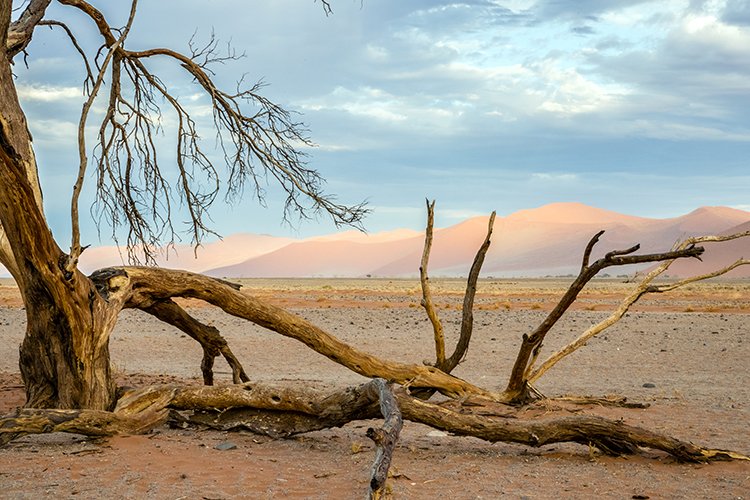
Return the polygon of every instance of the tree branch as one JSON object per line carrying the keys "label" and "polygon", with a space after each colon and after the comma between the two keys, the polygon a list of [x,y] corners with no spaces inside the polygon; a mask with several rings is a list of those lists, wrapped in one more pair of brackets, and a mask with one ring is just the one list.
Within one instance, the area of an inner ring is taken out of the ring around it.
{"label": "tree branch", "polygon": [[[214,84],[210,65],[240,58],[229,48],[227,55],[218,55],[214,36],[204,47],[196,48],[191,39],[189,56],[167,48],[156,48],[139,51],[126,50],[120,41],[125,30],[113,30],[102,12],[83,0],[61,0],[62,4],[77,8],[93,21],[113,57],[110,97],[95,150],[97,166],[97,200],[93,208],[97,222],[107,221],[112,226],[112,236],[117,240],[120,227],[126,226],[128,255],[131,262],[154,262],[156,249],[165,241],[171,245],[179,237],[172,223],[172,191],[160,169],[154,136],[160,132],[164,102],[177,119],[176,138],[178,177],[176,192],[187,212],[192,243],[197,247],[207,234],[216,234],[208,225],[208,211],[222,188],[219,173],[209,152],[203,149],[198,125],[187,108],[169,91],[169,87],[148,69],[146,61],[159,57],[179,64],[211,101],[216,139],[215,146],[222,155],[227,170],[226,199],[229,203],[242,194],[246,182],[252,182],[255,195],[262,205],[265,201],[264,183],[274,180],[286,196],[283,219],[289,223],[293,213],[303,220],[321,214],[328,214],[336,225],[350,225],[361,229],[363,219],[369,211],[363,203],[350,206],[338,202],[323,191],[324,181],[317,171],[306,166],[306,155],[300,148],[314,146],[303,124],[294,121],[291,113],[260,95],[261,82],[243,89],[241,80],[235,92],[222,91]],[[106,70],[106,58],[101,71]]]}
{"label": "tree branch", "polygon": [[[533,383],[537,380],[562,359],[584,346],[589,340],[619,321],[640,298],[649,293],[660,293],[670,291],[685,285],[691,283],[723,275],[735,268],[743,265],[750,264],[750,260],[740,259],[732,264],[716,271],[698,276],[691,277],[669,285],[659,286],[650,285],[653,279],[664,272],[669,266],[661,266],[645,276],[635,290],[628,295],[608,318],[590,327],[576,339],[548,357],[539,367],[529,373],[527,379],[528,383]],[[530,363],[529,368],[533,368],[533,363]]]}
{"label": "tree branch", "polygon": [[47,8],[52,0],[30,0],[24,11],[18,19],[10,24],[5,42],[5,49],[9,59],[11,59],[26,48],[31,41],[35,27],[41,23]]}
{"label": "tree branch", "polygon": [[214,381],[213,368],[214,360],[220,353],[224,357],[232,370],[233,382],[237,384],[250,380],[240,362],[234,355],[229,347],[227,342],[220,334],[218,329],[201,323],[191,316],[181,307],[170,299],[164,301],[156,302],[142,310],[173,326],[177,327],[199,343],[203,349],[204,353],[201,365],[201,369],[205,385],[213,385]]}
{"label": "tree branch", "polygon": [[505,392],[519,402],[523,401],[529,397],[527,393],[527,378],[530,358],[538,356],[545,336],[572,304],[586,284],[599,272],[608,267],[648,262],[671,261],[678,258],[691,257],[698,258],[705,250],[701,247],[695,247],[692,242],[678,249],[663,253],[638,255],[629,255],[638,250],[639,244],[624,250],[617,250],[609,252],[602,258],[588,266],[588,257],[599,238],[603,233],[599,232],[591,239],[584,252],[583,264],[579,274],[555,307],[535,330],[529,335],[524,334],[520,348]]}
{"label": "tree branch", "polygon": [[366,435],[377,445],[376,457],[373,464],[369,486],[369,499],[380,499],[384,493],[393,453],[403,425],[403,419],[396,400],[391,390],[383,379],[377,378],[372,381],[374,386],[377,390],[380,410],[385,420],[381,429],[368,428]]}
{"label": "tree branch", "polygon": [[485,239],[477,252],[468,276],[467,282],[467,286],[464,297],[460,335],[455,349],[452,355],[447,359],[443,365],[437,366],[448,374],[464,359],[469,346],[473,329],[473,312],[474,300],[477,288],[477,283],[483,262],[491,243],[491,238],[495,220],[496,212],[492,211],[488,223],[488,227]]}
{"label": "tree branch", "polygon": [[78,134],[79,166],[77,179],[74,185],[71,200],[71,217],[72,237],[70,254],[65,270],[72,275],[72,271],[76,268],[79,258],[83,250],[80,239],[79,200],[88,164],[85,136],[86,124],[89,112],[95,101],[105,77],[110,60],[113,64],[113,93],[117,91],[119,83],[119,66],[120,62],[116,54],[118,50],[123,44],[129,32],[134,21],[137,8],[137,0],[132,0],[130,13],[127,23],[120,36],[111,46],[100,69],[89,96],[83,106],[79,121]]}
{"label": "tree branch", "polygon": [[84,87],[84,93],[89,93],[89,87],[94,85],[95,81],[88,57],[75,36],[68,26],[60,21],[52,20],[43,20],[38,23],[41,26],[49,26],[50,28],[57,27],[61,28],[66,34],[70,40],[72,45],[82,58],[86,72],[86,76],[83,83]]}
{"label": "tree branch", "polygon": [[421,305],[424,309],[433,327],[434,340],[436,355],[436,360],[433,366],[443,365],[445,362],[445,344],[443,327],[438,314],[433,304],[429,281],[428,272],[427,272],[433,237],[434,211],[435,201],[426,200],[427,210],[427,222],[425,232],[425,240],[422,258],[419,270],[422,293]]}
{"label": "tree branch", "polygon": [[155,268],[134,267],[101,269],[90,276],[100,294],[107,299],[112,307],[128,307],[147,309],[156,303],[175,297],[190,297],[200,299],[219,307],[229,314],[245,319],[263,327],[299,341],[321,354],[355,372],[367,377],[380,377],[416,388],[434,388],[447,395],[454,396],[480,395],[490,399],[503,400],[503,395],[482,389],[433,367],[414,365],[383,360],[353,348],[307,321],[282,309],[240,292],[229,286],[214,279],[193,273]]}
{"label": "tree branch", "polygon": [[[214,387],[155,386],[127,393],[121,398],[114,412],[96,412],[88,410],[21,410],[20,414],[0,418],[0,443],[6,443],[19,435],[57,431],[81,433],[91,435],[109,435],[122,432],[142,432],[151,428],[164,418],[166,408],[204,411],[191,418],[191,422],[227,430],[253,428],[260,420],[265,424],[257,430],[265,434],[283,436],[340,426],[352,421],[375,418],[377,413],[376,403],[389,400],[388,394],[382,395],[383,382],[371,381],[362,385],[335,391],[327,395],[307,387],[254,384]],[[458,435],[472,436],[491,442],[513,442],[535,447],[562,442],[570,442],[595,446],[605,453],[614,455],[635,453],[640,446],[661,450],[684,462],[707,462],[717,460],[750,460],[746,455],[730,451],[705,448],[638,427],[596,416],[581,415],[533,420],[510,418],[505,408],[497,408],[488,400],[478,406],[455,408],[455,401],[437,405],[411,397],[403,387],[391,391],[396,403],[388,401],[390,417],[385,426],[394,430],[398,427],[397,408],[405,419]]]}

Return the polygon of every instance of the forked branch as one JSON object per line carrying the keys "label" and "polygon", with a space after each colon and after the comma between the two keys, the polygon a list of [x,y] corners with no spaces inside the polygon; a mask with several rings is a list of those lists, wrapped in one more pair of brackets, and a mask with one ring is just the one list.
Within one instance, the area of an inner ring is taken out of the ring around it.
{"label": "forked branch", "polygon": [[443,365],[437,367],[449,374],[465,357],[469,347],[473,329],[473,313],[474,301],[477,289],[477,283],[481,269],[487,252],[490,246],[492,233],[496,216],[496,212],[493,211],[489,218],[487,232],[484,241],[478,250],[471,267],[467,281],[467,285],[464,297],[462,312],[462,319],[459,338],[455,350]]}
{"label": "forked branch", "polygon": [[436,362],[432,365],[449,374],[464,358],[469,347],[473,328],[473,308],[477,287],[477,283],[483,262],[491,243],[491,237],[496,214],[493,210],[489,218],[487,233],[483,242],[475,255],[468,277],[462,310],[462,319],[459,338],[452,354],[446,359],[443,326],[433,302],[427,269],[433,238],[434,212],[435,201],[431,202],[427,199],[427,224],[425,234],[425,243],[420,268],[420,280],[423,297],[421,303],[424,308],[433,327],[436,351]]}
{"label": "forked branch", "polygon": [[[740,266],[750,264],[750,260],[741,258],[726,267],[701,275],[693,276],[673,283],[662,285],[652,285],[653,280],[660,276],[670,267],[674,260],[664,261],[644,276],[636,288],[623,300],[615,311],[607,318],[589,328],[576,339],[548,357],[538,368],[533,369],[533,363],[529,363],[527,381],[532,384],[557,363],[586,344],[592,338],[619,321],[640,298],[649,293],[662,293],[674,290],[688,284],[720,276]],[[709,236],[690,238],[675,245],[674,250],[684,249],[699,243],[727,241],[750,236],[750,231],[723,236]]]}
{"label": "forked branch", "polygon": [[604,231],[599,231],[589,242],[584,252],[580,273],[554,308],[536,329],[529,335],[524,334],[520,348],[505,393],[518,402],[526,401],[530,397],[528,393],[528,380],[530,359],[537,357],[545,336],[572,304],[586,284],[599,272],[608,267],[651,262],[670,261],[679,258],[691,257],[699,258],[705,249],[701,247],[696,247],[694,243],[690,243],[678,249],[663,253],[636,255],[631,255],[639,249],[639,244],[624,250],[613,250],[593,263],[589,264],[590,253]]}

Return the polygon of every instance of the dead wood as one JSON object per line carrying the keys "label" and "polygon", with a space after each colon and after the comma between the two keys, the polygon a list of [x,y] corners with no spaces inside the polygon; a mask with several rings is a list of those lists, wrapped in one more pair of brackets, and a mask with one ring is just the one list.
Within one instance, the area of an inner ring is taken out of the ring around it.
{"label": "dead wood", "polygon": [[609,267],[640,263],[670,261],[679,258],[691,257],[698,258],[704,252],[703,248],[690,244],[678,249],[663,253],[636,255],[631,255],[639,249],[641,245],[635,245],[627,249],[611,251],[590,265],[589,261],[592,250],[604,231],[600,231],[592,237],[585,249],[579,274],[553,309],[537,328],[530,334],[523,334],[521,345],[511,372],[505,395],[516,404],[521,404],[533,399],[528,383],[531,367],[539,354],[543,342],[546,335],[573,303],[582,289],[600,271]]}
{"label": "dead wood", "polygon": [[372,467],[371,478],[369,485],[369,497],[373,499],[380,499],[384,492],[392,457],[403,423],[402,416],[395,398],[391,390],[383,379],[374,379],[370,389],[377,389],[380,411],[385,419],[382,428],[368,428],[366,434],[376,445],[376,456]]}
{"label": "dead wood", "polygon": [[[691,283],[720,276],[740,266],[750,264],[750,260],[741,258],[729,265],[709,273],[691,277],[672,283],[664,285],[652,285],[653,281],[665,272],[676,259],[670,259],[662,262],[644,276],[630,294],[623,299],[617,308],[609,317],[590,327],[577,338],[551,355],[537,368],[533,368],[535,358],[529,363],[527,381],[532,384],[557,363],[583,346],[592,338],[618,322],[630,309],[637,302],[644,296],[650,293],[663,293],[671,291]],[[729,241],[750,236],[750,231],[722,236],[709,236],[689,238],[674,245],[673,250],[683,250],[700,243]]]}
{"label": "dead wood", "polygon": [[422,292],[422,297],[421,304],[425,311],[433,327],[434,339],[436,354],[436,360],[434,366],[445,364],[445,343],[442,323],[434,306],[430,289],[429,279],[427,270],[428,266],[433,237],[434,211],[435,201],[426,200],[427,206],[427,223],[425,233],[425,242],[420,267],[420,281]]}
{"label": "dead wood", "polygon": [[504,395],[483,389],[433,367],[401,363],[380,359],[352,347],[300,317],[239,291],[215,279],[189,272],[143,267],[106,268],[94,273],[90,277],[103,297],[108,297],[110,304],[147,310],[156,304],[174,297],[188,297],[197,298],[219,307],[229,314],[245,319],[263,327],[299,341],[321,354],[361,375],[371,378],[379,377],[416,388],[434,388],[449,396],[481,395],[491,399],[502,400]]}
{"label": "dead wood", "polygon": [[[18,414],[0,418],[0,434],[5,442],[21,435],[59,431],[97,436],[148,431],[165,420],[168,408],[199,412],[187,418],[190,422],[224,430],[248,429],[271,436],[280,437],[343,425],[356,420],[376,418],[379,412],[378,403],[382,403],[380,382],[371,382],[326,394],[298,385],[273,386],[256,384],[208,387],[156,386],[125,393],[114,412],[81,410],[20,410]],[[421,423],[456,435],[476,437],[491,442],[511,442],[537,447],[555,443],[568,442],[595,447],[608,454],[616,455],[637,453],[641,447],[664,451],[681,462],[705,462],[717,460],[750,460],[746,455],[731,451],[705,448],[655,432],[602,417],[586,415],[533,419],[514,418],[512,407],[475,397],[469,406],[453,400],[440,405],[414,398],[402,387],[393,389],[395,405],[401,412],[404,419]],[[229,412],[231,419],[222,419]]]}
{"label": "dead wood", "polygon": [[469,347],[473,328],[473,306],[477,288],[477,283],[483,262],[491,243],[491,237],[496,214],[493,210],[489,218],[487,234],[474,259],[467,280],[467,284],[462,307],[462,319],[459,337],[453,353],[446,359],[445,354],[444,330],[437,311],[434,307],[427,269],[433,240],[434,211],[435,201],[427,201],[427,222],[425,234],[425,241],[420,268],[420,281],[423,297],[421,303],[433,327],[436,351],[436,363],[430,363],[446,373],[450,373],[464,358]]}
{"label": "dead wood", "polygon": [[449,358],[442,364],[438,364],[437,367],[449,374],[465,357],[469,347],[473,328],[473,310],[474,300],[477,289],[477,283],[482,266],[487,252],[491,244],[491,238],[495,220],[496,212],[493,211],[489,218],[487,232],[484,240],[477,252],[474,259],[468,275],[467,284],[462,309],[462,318],[459,339],[453,352]]}
{"label": "dead wood", "polygon": [[233,354],[227,342],[220,334],[218,329],[200,322],[191,316],[181,307],[170,299],[159,302],[156,302],[143,310],[161,320],[178,328],[200,343],[204,353],[201,364],[201,369],[205,385],[213,385],[213,367],[215,358],[220,354],[224,357],[232,370],[233,382],[237,384],[250,381],[240,361]]}
{"label": "dead wood", "polygon": [[25,435],[58,432],[74,433],[90,436],[110,436],[120,434],[143,434],[167,422],[169,415],[168,405],[175,391],[171,388],[161,388],[157,390],[148,390],[140,391],[137,398],[124,398],[115,411],[79,409],[70,410],[52,409],[20,408],[13,414],[0,417],[0,445],[6,444],[12,440]]}

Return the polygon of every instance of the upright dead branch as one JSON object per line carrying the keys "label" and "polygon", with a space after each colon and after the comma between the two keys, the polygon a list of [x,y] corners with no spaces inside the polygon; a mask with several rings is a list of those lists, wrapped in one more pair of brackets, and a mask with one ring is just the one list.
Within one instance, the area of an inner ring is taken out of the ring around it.
{"label": "upright dead branch", "polygon": [[664,253],[637,255],[629,255],[639,250],[640,244],[627,249],[611,251],[593,263],[589,264],[590,254],[604,231],[595,234],[587,245],[583,255],[581,270],[577,278],[573,282],[555,307],[535,330],[530,335],[524,334],[520,348],[509,379],[505,394],[514,401],[520,403],[524,402],[530,398],[528,384],[528,379],[530,367],[530,360],[537,357],[542,346],[543,341],[546,335],[572,304],[586,284],[600,271],[609,267],[640,263],[667,261],[687,257],[699,258],[704,249],[693,244],[688,244],[683,248]]}
{"label": "upright dead branch", "polygon": [[437,367],[449,374],[464,358],[468,350],[473,329],[473,314],[474,300],[477,288],[477,283],[483,262],[491,243],[491,238],[495,220],[496,212],[493,211],[489,218],[486,236],[475,257],[468,276],[462,311],[462,319],[459,339],[453,353],[443,364]]}
{"label": "upright dead branch", "polygon": [[426,200],[427,210],[427,222],[425,232],[425,240],[422,258],[419,270],[422,293],[421,305],[424,308],[433,328],[436,357],[435,366],[443,365],[445,362],[445,343],[442,323],[434,306],[427,272],[433,237],[434,211],[435,201]]}
{"label": "upright dead branch", "polygon": [[424,308],[433,327],[436,351],[436,362],[432,365],[449,374],[464,358],[469,346],[473,328],[473,308],[477,287],[477,283],[483,262],[491,243],[491,237],[496,214],[493,210],[489,218],[487,234],[474,259],[468,276],[466,290],[464,296],[462,311],[462,318],[459,339],[453,353],[447,359],[445,355],[445,349],[444,330],[436,309],[433,303],[427,270],[433,237],[434,213],[435,201],[431,202],[427,199],[427,224],[425,234],[425,243],[420,268],[420,280],[423,297],[421,303]]}
{"label": "upright dead branch", "polygon": [[[85,139],[88,116],[106,76],[110,63],[114,64],[112,88],[119,88],[119,58],[116,54],[118,50],[124,43],[133,24],[137,8],[137,0],[133,0],[128,20],[126,25],[115,42],[111,46],[100,68],[89,95],[83,106],[79,120],[78,133],[78,144],[79,162],[78,175],[74,184],[71,199],[71,220],[72,238],[69,259],[65,266],[67,272],[71,274],[76,267],[83,249],[81,245],[80,234],[79,199],[88,166],[87,148]],[[110,107],[108,114],[114,112]]]}

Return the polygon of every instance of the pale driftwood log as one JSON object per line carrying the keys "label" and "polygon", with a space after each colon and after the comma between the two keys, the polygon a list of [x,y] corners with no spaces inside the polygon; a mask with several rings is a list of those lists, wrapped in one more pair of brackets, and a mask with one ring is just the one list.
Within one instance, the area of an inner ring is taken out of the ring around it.
{"label": "pale driftwood log", "polygon": [[[592,338],[618,322],[640,298],[650,293],[662,293],[677,289],[688,284],[720,276],[740,266],[750,264],[750,259],[740,259],[729,265],[713,272],[684,279],[673,283],[661,285],[652,285],[653,281],[667,270],[674,261],[673,259],[661,263],[643,277],[640,282],[630,294],[622,300],[618,307],[609,317],[590,327],[573,341],[551,355],[535,369],[533,366],[533,362],[529,363],[526,376],[528,383],[532,384],[560,361],[585,345]],[[678,251],[699,243],[728,241],[750,236],[750,231],[723,236],[709,236],[689,238],[676,244],[673,249]]]}

